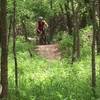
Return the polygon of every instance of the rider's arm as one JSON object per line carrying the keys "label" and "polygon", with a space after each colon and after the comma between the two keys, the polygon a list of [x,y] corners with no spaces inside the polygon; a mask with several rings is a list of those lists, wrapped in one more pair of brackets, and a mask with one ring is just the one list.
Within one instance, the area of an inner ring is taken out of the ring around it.
{"label": "rider's arm", "polygon": [[45,27],[48,28],[48,24],[44,19]]}

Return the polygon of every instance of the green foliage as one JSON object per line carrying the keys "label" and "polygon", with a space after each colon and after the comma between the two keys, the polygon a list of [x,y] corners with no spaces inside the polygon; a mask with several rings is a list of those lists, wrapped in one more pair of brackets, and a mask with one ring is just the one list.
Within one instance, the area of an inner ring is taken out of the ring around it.
{"label": "green foliage", "polygon": [[42,16],[47,18],[48,17],[52,14],[52,13],[49,6],[48,2],[44,0],[40,1],[42,0],[38,0],[33,2],[34,6],[32,8],[33,12],[34,10],[35,17],[37,17]]}
{"label": "green foliage", "polygon": [[[85,27],[85,28],[80,30],[80,34],[81,46],[81,55],[83,58],[87,56],[90,55],[91,55],[91,51],[92,37],[92,27],[90,26],[89,26]],[[89,55],[87,55],[87,54],[88,54]]]}
{"label": "green foliage", "polygon": [[[91,55],[91,50],[92,36],[92,27],[90,26],[85,27],[84,29],[80,29],[80,34],[79,32],[80,36],[80,42],[81,54],[81,58],[85,58],[90,55]],[[56,41],[58,41],[60,46],[60,50],[61,50],[63,58],[64,57],[71,57],[72,53],[73,39],[74,38],[70,35],[67,35],[67,33],[61,32],[62,33],[58,33],[58,35],[56,37]]]}
{"label": "green foliage", "polygon": [[[42,58],[34,52],[34,55],[31,59],[26,49],[31,47],[31,45],[26,43],[23,40],[23,38],[18,38],[17,41],[17,49],[18,67],[19,85],[19,89],[18,100],[94,100],[92,96],[91,87],[90,83],[91,83],[90,77],[91,79],[91,74],[90,65],[91,65],[90,61],[91,61],[89,57],[84,60],[82,60],[73,64],[73,67],[72,65],[68,63],[66,59],[50,61],[46,61],[48,60]],[[13,57],[11,53],[10,52],[9,59],[9,100],[15,100],[14,75],[14,66]],[[100,96],[99,92],[100,88],[99,85],[100,81],[99,78],[100,74],[100,70],[99,65],[100,65],[99,60],[100,56],[98,56],[97,59],[98,62],[97,63],[98,67],[97,72],[97,81],[98,87],[97,89],[98,97]],[[69,41],[70,39],[72,37],[69,37]]]}
{"label": "green foliage", "polygon": [[[72,52],[73,39],[71,35],[68,35],[68,33],[62,33],[62,36],[60,34],[58,38],[59,39],[60,36],[61,40],[59,41],[60,50],[61,50],[62,54],[63,57],[70,57]],[[66,53],[67,52],[67,53]],[[66,54],[66,55],[65,55]]]}
{"label": "green foliage", "polygon": [[[16,42],[16,50],[18,62],[18,68],[19,88],[19,92],[17,98],[17,100],[95,100],[93,96],[93,94],[91,90],[91,72],[90,68],[91,64],[91,56],[90,58],[91,50],[91,42],[92,38],[91,31],[92,30],[91,26],[88,26],[83,29],[80,30],[81,44],[81,57],[80,61],[74,63],[73,65],[69,64],[69,57],[71,57],[72,53],[73,37],[64,32],[60,32],[54,37],[54,41],[59,43],[60,49],[62,53],[63,58],[62,60],[48,61],[45,59],[36,54],[36,53],[33,48],[37,47],[32,43],[30,42],[25,42],[25,41],[22,36],[20,38],[18,35]],[[52,16],[59,15],[60,12],[61,14],[61,9],[59,5],[60,4],[61,4],[64,9],[64,4],[65,3],[69,3],[64,0],[52,0],[53,2],[53,9],[50,8],[50,0],[19,0],[17,1],[16,2],[16,23],[17,25],[21,24],[22,19],[25,22],[27,34],[32,37],[36,34],[35,29],[35,23],[38,16],[42,16],[49,20]],[[14,71],[15,71],[14,67],[14,63],[12,51],[12,39],[11,39],[9,47],[9,77],[9,100],[16,100],[15,91],[15,86]],[[79,7],[79,13],[81,16],[81,18],[84,14],[85,12],[88,17],[88,15],[87,10],[84,4],[84,0],[79,1],[75,0],[74,0],[75,12],[77,12],[77,8]],[[97,74],[97,83],[96,94],[99,99],[100,97],[100,56],[96,56]],[[12,0],[8,0],[8,22],[10,17],[13,15],[13,2]],[[70,2],[68,6],[68,13],[69,11],[72,16],[72,11],[71,2],[72,1],[68,0]],[[33,57],[31,58],[28,49],[32,50]],[[65,8],[63,12],[66,13]]]}

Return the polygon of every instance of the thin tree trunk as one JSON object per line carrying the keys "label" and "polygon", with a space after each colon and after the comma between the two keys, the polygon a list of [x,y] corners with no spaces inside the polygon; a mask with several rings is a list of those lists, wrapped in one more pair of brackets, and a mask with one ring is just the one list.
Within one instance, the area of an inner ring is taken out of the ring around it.
{"label": "thin tree trunk", "polygon": [[50,8],[53,9],[53,0],[50,0]]}
{"label": "thin tree trunk", "polygon": [[99,27],[97,34],[96,32],[96,37],[97,49],[97,54],[100,54],[100,29]]}
{"label": "thin tree trunk", "polygon": [[98,13],[99,17],[99,29],[100,27],[100,0],[98,0],[98,11],[99,15]]}
{"label": "thin tree trunk", "polygon": [[[1,45],[1,13],[0,15],[0,47]],[[0,6],[1,6],[1,5],[0,4]],[[1,11],[1,10],[0,9],[0,11]]]}
{"label": "thin tree trunk", "polygon": [[80,35],[78,30],[77,37],[77,58],[80,58]]}
{"label": "thin tree trunk", "polygon": [[96,64],[95,57],[95,48],[96,34],[96,21],[95,8],[95,0],[92,2],[92,17],[93,21],[92,19],[93,25],[93,34],[92,47],[92,90],[94,94],[95,97],[95,95],[96,81],[96,66],[95,62]]}
{"label": "thin tree trunk", "polygon": [[72,34],[72,22],[71,15],[68,8],[69,8],[69,0],[68,2],[64,4],[66,13],[67,18],[67,22],[68,32],[70,34]]}
{"label": "thin tree trunk", "polygon": [[98,7],[98,16],[99,20],[98,31],[96,35],[97,48],[97,54],[100,54],[100,0],[98,0],[98,5],[97,3]]}
{"label": "thin tree trunk", "polygon": [[9,28],[8,32],[9,30],[8,35],[8,44],[10,40],[11,31],[12,27],[12,16],[10,16]]}
{"label": "thin tree trunk", "polygon": [[8,41],[7,26],[6,14],[7,10],[7,0],[1,0],[1,20],[2,18],[1,23],[1,34],[2,32],[1,38],[2,36],[1,41],[1,79],[2,89],[3,87],[2,92],[0,97],[3,98],[7,99],[8,93]]}
{"label": "thin tree trunk", "polygon": [[[1,12],[0,14],[0,47],[1,45]],[[1,11],[1,0],[0,2],[0,13]]]}
{"label": "thin tree trunk", "polygon": [[80,22],[79,18],[80,20],[79,13],[78,14],[80,7],[78,7],[76,15],[76,36],[77,40],[76,41],[76,46],[77,50],[76,48],[77,56],[78,60],[80,57],[80,40],[79,27],[79,20]]}
{"label": "thin tree trunk", "polygon": [[[26,31],[26,26],[23,20],[21,20],[22,25],[23,29],[23,31],[26,43],[28,41],[27,30]],[[30,49],[28,49],[29,54],[32,59],[32,53]]]}
{"label": "thin tree trunk", "polygon": [[76,15],[74,7],[74,3],[73,0],[71,2],[73,15],[73,42],[72,55],[72,65],[75,60],[76,54],[76,27],[75,29],[76,25]]}
{"label": "thin tree trunk", "polygon": [[14,56],[15,68],[15,84],[16,92],[17,94],[18,86],[18,67],[17,62],[16,49],[16,0],[14,0],[13,4],[14,6],[14,10],[13,23],[13,52]]}
{"label": "thin tree trunk", "polygon": [[25,22],[24,24],[23,19],[21,22],[22,24],[24,36],[26,41],[28,40],[27,32]]}
{"label": "thin tree trunk", "polygon": [[64,14],[64,10],[62,4],[60,2],[59,4],[61,11],[61,13]]}
{"label": "thin tree trunk", "polygon": [[72,64],[75,60],[75,58],[79,58],[80,56],[80,41],[79,28],[79,10],[80,8],[79,3],[77,9],[74,8],[74,1],[72,0],[71,5],[72,5],[73,19],[73,45],[72,58]]}

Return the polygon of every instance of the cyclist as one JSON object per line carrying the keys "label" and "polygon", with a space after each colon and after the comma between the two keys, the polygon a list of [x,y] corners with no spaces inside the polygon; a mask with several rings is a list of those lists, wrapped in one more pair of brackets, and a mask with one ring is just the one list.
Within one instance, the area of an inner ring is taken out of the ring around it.
{"label": "cyclist", "polygon": [[37,24],[37,31],[38,35],[37,33],[38,37],[38,40],[39,44],[46,44],[46,32],[45,32],[48,27],[48,24],[47,23],[41,15],[38,19]]}

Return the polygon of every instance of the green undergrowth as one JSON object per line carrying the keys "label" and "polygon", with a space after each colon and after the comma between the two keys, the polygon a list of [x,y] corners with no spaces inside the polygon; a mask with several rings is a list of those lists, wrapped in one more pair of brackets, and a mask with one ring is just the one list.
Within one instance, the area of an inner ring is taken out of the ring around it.
{"label": "green undergrowth", "polygon": [[[33,56],[31,58],[28,51],[27,50],[31,48],[32,48],[33,44],[25,42],[22,38],[18,38],[16,43],[17,43],[16,47],[18,67],[18,81],[19,85],[17,97],[15,95],[15,91],[14,64],[13,55],[11,51],[12,47],[10,44],[9,57],[9,100],[52,100],[95,100],[92,94],[91,87],[91,59],[88,55],[86,58],[86,59],[75,62],[73,65],[70,64],[67,58],[65,60],[64,58],[60,60],[53,60],[51,61],[41,57],[33,50],[32,52]],[[97,83],[96,94],[99,99],[100,96],[100,61],[99,63],[100,56],[98,56],[96,57],[97,61]]]}
{"label": "green undergrowth", "polygon": [[[90,54],[91,56],[91,50],[92,36],[92,26],[88,26],[86,27],[82,29],[81,28],[79,32],[80,38],[80,51],[81,57],[82,59],[88,57]],[[71,56],[72,58],[72,54],[73,42],[73,34],[74,34],[76,33],[72,33],[72,35],[70,35],[67,33],[61,33],[63,34],[59,33],[58,34],[57,38],[59,41],[58,40],[60,50],[63,57],[66,57],[70,59]]]}

